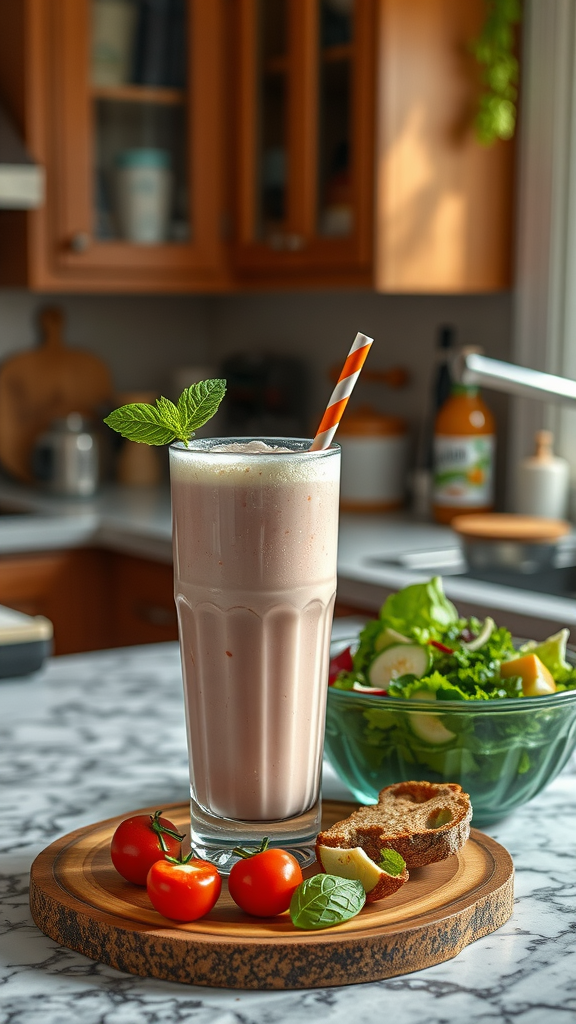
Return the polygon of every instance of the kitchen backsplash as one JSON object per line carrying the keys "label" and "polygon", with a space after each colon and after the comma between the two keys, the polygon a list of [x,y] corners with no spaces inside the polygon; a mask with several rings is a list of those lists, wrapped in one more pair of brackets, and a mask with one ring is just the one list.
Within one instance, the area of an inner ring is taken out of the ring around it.
{"label": "kitchen backsplash", "polygon": [[[509,292],[482,296],[388,296],[367,292],[294,292],[221,296],[38,296],[24,291],[0,290],[0,359],[33,346],[38,338],[36,312],[46,305],[60,305],[66,313],[66,341],[94,352],[108,363],[118,390],[151,389],[170,393],[175,368],[200,363],[214,365],[237,352],[253,352],[292,356],[305,360],[309,369],[309,412],[313,424],[331,392],[329,368],[342,362],[357,329],[376,338],[369,365],[376,370],[402,364],[410,373],[410,384],[402,390],[392,390],[381,384],[361,383],[356,390],[352,404],[370,403],[380,411],[408,418],[413,437],[429,401],[438,325],[454,324],[460,343],[484,346],[486,353],[504,359],[510,358],[512,301]],[[490,392],[486,397],[497,417],[499,450],[506,448],[507,398]],[[505,475],[504,459],[498,459],[499,492]]]}

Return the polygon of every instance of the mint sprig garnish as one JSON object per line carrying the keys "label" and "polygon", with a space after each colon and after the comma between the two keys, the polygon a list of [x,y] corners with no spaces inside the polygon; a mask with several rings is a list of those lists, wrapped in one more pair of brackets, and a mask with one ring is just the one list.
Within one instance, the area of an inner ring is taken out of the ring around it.
{"label": "mint sprig garnish", "polygon": [[296,927],[303,929],[319,929],[337,925],[353,917],[360,912],[366,901],[366,893],[360,881],[327,874],[318,874],[302,882],[293,894],[289,909],[291,920]]}
{"label": "mint sprig garnish", "polygon": [[203,426],[217,411],[226,391],[226,381],[222,379],[213,379],[196,383],[183,391],[176,404],[164,397],[157,398],[155,405],[144,403],[133,403],[125,405],[111,412],[104,420],[107,425],[127,439],[151,445],[163,445],[179,440],[187,444],[197,429]]}

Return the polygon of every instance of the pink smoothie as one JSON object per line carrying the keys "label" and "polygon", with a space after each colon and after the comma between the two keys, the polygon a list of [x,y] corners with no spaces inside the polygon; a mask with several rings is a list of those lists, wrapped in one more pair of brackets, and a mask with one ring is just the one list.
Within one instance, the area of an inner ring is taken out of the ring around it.
{"label": "pink smoothie", "polygon": [[192,792],[197,802],[213,815],[245,821],[270,821],[293,817],[307,811],[317,800],[322,749],[331,621],[336,585],[336,568],[339,459],[338,452],[244,454],[199,451],[175,446],[170,449],[174,532],[175,593],[178,612],[186,704]]}

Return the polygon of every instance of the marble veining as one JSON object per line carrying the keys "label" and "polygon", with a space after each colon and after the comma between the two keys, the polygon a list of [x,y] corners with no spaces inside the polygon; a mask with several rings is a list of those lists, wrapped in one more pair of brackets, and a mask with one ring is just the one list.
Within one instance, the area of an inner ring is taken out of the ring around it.
{"label": "marble veining", "polygon": [[[53,659],[39,675],[19,681],[0,682],[0,1024],[251,1024],[299,1024],[306,1019],[323,1024],[348,1024],[352,1021],[394,1019],[395,1024],[575,1024],[576,1013],[576,761],[572,761],[544,795],[488,831],[511,851],[516,866],[516,903],[514,915],[503,928],[468,947],[456,959],[411,975],[372,984],[296,992],[243,992],[185,986],[125,975],[57,945],[33,925],[28,906],[28,873],[35,855],[55,838],[78,827],[146,805],[162,805],[187,798],[187,772],[179,657],[175,643]],[[325,793],[333,797],[346,795],[329,770],[325,774]]]}

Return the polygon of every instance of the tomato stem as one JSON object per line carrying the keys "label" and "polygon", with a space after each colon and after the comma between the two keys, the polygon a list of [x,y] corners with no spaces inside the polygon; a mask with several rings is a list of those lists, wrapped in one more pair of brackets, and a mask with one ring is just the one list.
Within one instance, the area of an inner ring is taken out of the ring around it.
{"label": "tomato stem", "polygon": [[184,865],[188,863],[193,858],[198,859],[196,853],[192,847],[190,851],[185,857],[181,849],[179,859],[166,854],[165,859],[171,863],[179,865]]}
{"label": "tomato stem", "polygon": [[240,848],[234,848],[232,852],[243,859],[248,859],[266,851],[269,845],[269,837],[264,837],[261,842],[260,846],[258,848],[251,850],[247,850]]}
{"label": "tomato stem", "polygon": [[172,829],[168,828],[161,823],[159,819],[163,812],[159,810],[152,815],[150,815],[151,827],[156,834],[158,838],[160,849],[166,854],[169,848],[163,836],[167,835],[180,843],[184,840],[185,835],[179,833]]}

